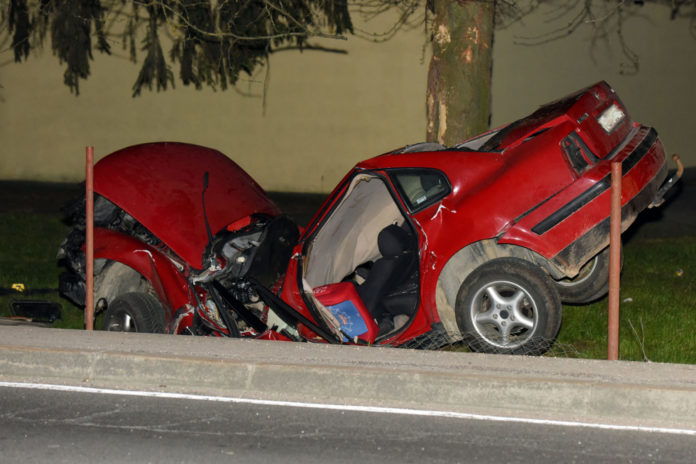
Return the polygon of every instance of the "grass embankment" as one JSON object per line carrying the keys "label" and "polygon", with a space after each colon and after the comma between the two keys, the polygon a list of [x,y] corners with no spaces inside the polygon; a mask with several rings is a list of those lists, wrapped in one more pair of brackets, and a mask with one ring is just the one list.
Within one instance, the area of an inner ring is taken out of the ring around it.
{"label": "grass embankment", "polygon": [[[625,245],[622,281],[620,332],[620,358],[624,360],[646,360],[663,362],[696,363],[696,236],[676,239],[634,240]],[[36,289],[56,289],[60,271],[55,258],[59,245],[69,230],[58,215],[42,214],[0,213],[0,235],[4,243],[0,247],[0,288],[7,289],[14,283],[23,283],[29,292]],[[602,359],[606,358],[607,330],[607,298],[590,305],[564,307],[563,327],[550,355]],[[54,292],[38,295],[26,294],[0,295],[0,315],[9,315],[9,302],[13,299],[39,299],[61,302],[63,318],[53,325],[62,328],[83,328],[83,312]]]}
{"label": "grass embankment", "polygon": [[[83,311],[59,296],[57,291],[58,277],[62,271],[57,262],[56,255],[60,244],[70,228],[62,222],[60,215],[12,212],[0,214],[0,239],[3,243],[0,247],[0,286],[3,290],[0,294],[0,316],[10,315],[9,303],[13,300],[43,300],[61,303],[62,309],[62,318],[54,323],[53,327],[64,328],[83,328]],[[26,294],[16,293],[5,295],[4,290],[10,288],[15,283],[23,283],[26,289]],[[53,289],[54,291],[35,294],[31,292],[45,289]]]}
{"label": "grass embankment", "polygon": [[[624,263],[621,281],[620,332],[620,358],[626,360],[647,360],[661,362],[696,363],[696,236],[673,239],[647,239],[631,241],[624,248]],[[607,298],[593,304],[582,306],[568,306],[564,308],[563,323],[557,342],[556,350],[568,349],[567,355],[601,359],[606,357],[607,335]]]}

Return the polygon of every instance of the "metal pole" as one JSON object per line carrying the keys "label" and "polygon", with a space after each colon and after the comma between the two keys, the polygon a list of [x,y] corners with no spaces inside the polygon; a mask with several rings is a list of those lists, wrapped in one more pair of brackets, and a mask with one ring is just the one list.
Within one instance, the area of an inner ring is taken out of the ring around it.
{"label": "metal pole", "polygon": [[93,279],[94,259],[93,197],[93,169],[94,151],[93,147],[89,146],[86,149],[86,233],[85,248],[86,266],[85,270],[86,280],[85,316],[85,326],[86,330],[93,330],[94,322],[94,294],[93,289],[94,283]]}
{"label": "metal pole", "polygon": [[609,295],[608,318],[608,360],[618,360],[619,354],[619,317],[620,295],[621,245],[621,213],[622,191],[622,166],[620,162],[612,162],[611,167],[611,203],[610,226],[610,250],[609,273]]}

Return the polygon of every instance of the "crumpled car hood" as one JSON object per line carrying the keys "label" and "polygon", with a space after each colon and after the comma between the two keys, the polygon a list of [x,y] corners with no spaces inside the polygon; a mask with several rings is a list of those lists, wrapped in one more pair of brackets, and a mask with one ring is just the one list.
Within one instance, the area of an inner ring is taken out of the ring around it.
{"label": "crumpled car hood", "polygon": [[276,216],[281,212],[256,182],[234,162],[218,151],[195,145],[180,143],[161,142],[132,146],[115,152],[99,161],[94,168],[94,187],[96,192],[122,208],[162,241],[176,254],[194,268],[201,269],[204,251],[208,243],[202,199],[205,171],[209,174],[208,187],[205,194],[205,211],[213,235],[232,222],[256,213]]}

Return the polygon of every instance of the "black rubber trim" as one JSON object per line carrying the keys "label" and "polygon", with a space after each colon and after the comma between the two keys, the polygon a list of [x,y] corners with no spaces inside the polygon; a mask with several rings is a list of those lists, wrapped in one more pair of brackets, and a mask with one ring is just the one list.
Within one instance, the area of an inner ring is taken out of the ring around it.
{"label": "black rubber trim", "polygon": [[[389,168],[384,170],[387,174],[391,182],[403,200],[411,214],[415,214],[435,204],[452,193],[452,189],[451,182],[446,174],[441,170],[433,168],[415,168],[410,167],[406,168]],[[447,189],[438,195],[428,199],[426,203],[419,205],[413,205],[402,187],[400,182],[396,176],[402,173],[408,173],[410,172],[417,173],[422,172],[426,173],[429,172],[434,173],[442,177],[445,181]],[[391,190],[388,185],[387,188]]]}
{"label": "black rubber trim", "polygon": [[[531,229],[536,235],[543,235],[564,220],[596,198],[611,187],[611,175],[607,174],[606,176],[572,200],[540,222]],[[649,151],[654,144],[657,138],[657,132],[654,128],[650,128],[649,132],[636,148],[622,163],[622,176],[627,174]]]}
{"label": "black rubber trim", "polygon": [[[586,259],[588,257],[584,255],[586,251],[593,248],[598,241],[598,237],[602,237],[604,241],[600,243],[608,243],[610,228],[610,218],[606,218],[597,224],[580,237],[570,244],[550,260],[563,269],[567,263],[579,261],[577,255],[583,255]],[[622,223],[631,217],[631,222],[650,204],[660,183],[661,183],[667,174],[667,168],[664,166],[643,189],[621,209],[622,215]]]}
{"label": "black rubber trim", "polygon": [[583,207],[610,188],[611,184],[610,175],[605,177],[571,201],[534,226],[531,230],[538,235],[542,235],[547,232],[568,217]]}

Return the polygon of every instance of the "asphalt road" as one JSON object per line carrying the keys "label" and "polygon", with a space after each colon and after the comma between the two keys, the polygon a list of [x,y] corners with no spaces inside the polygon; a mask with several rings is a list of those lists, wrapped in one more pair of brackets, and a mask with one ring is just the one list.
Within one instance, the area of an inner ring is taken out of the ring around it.
{"label": "asphalt road", "polygon": [[69,463],[106,462],[226,462],[265,463],[272,462],[341,463],[373,462],[386,463],[456,463],[460,462],[499,463],[531,462],[540,463],[576,462],[693,462],[696,437],[641,431],[604,430],[592,428],[490,421],[371,412],[362,412],[184,399],[160,398],[0,387],[0,461]]}

